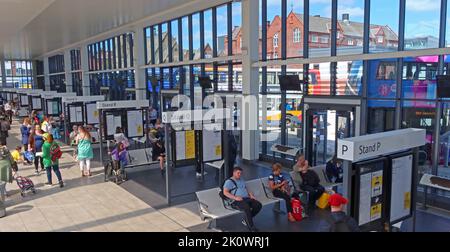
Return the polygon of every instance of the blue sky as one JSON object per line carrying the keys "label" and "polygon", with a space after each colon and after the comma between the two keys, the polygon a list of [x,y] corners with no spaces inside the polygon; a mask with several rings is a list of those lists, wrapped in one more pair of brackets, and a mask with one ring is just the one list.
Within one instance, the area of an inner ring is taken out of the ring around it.
{"label": "blue sky", "polygon": [[[437,37],[439,36],[440,5],[441,0],[406,0],[406,21],[405,34],[406,38],[431,35]],[[399,4],[399,0],[372,0],[371,7],[371,24],[388,25],[396,32],[398,32]],[[364,16],[364,0],[338,0],[338,18],[340,19],[343,13],[350,13],[350,20],[358,22],[363,22]],[[310,15],[320,15],[326,17],[331,17],[331,0],[310,0]],[[217,9],[218,36],[225,35],[227,30],[227,18],[226,5]],[[268,20],[272,20],[277,15],[281,15],[281,0],[267,0],[268,6]],[[212,41],[212,22],[208,21],[211,17],[210,13],[205,13],[205,43]],[[233,3],[233,26],[241,26],[241,3]],[[294,10],[297,13],[303,13],[303,0],[288,0],[288,11]],[[199,44],[199,29],[194,29],[194,48],[198,48]],[[198,28],[199,22],[198,15],[193,17],[193,26]],[[450,34],[450,22],[447,26],[447,34]]]}

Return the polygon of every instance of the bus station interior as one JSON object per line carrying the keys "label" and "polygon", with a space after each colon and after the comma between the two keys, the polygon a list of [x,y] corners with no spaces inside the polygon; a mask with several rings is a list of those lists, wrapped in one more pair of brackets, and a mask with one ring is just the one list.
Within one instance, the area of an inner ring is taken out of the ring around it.
{"label": "bus station interior", "polygon": [[[234,127],[231,133],[237,143],[237,164],[244,169],[244,179],[251,180],[269,176],[273,162],[281,162],[287,175],[295,163],[294,157],[272,151],[275,145],[298,148],[312,166],[324,165],[338,153],[338,140],[411,128],[425,130],[426,141],[418,150],[418,175],[429,174],[450,179],[450,98],[439,97],[436,76],[450,74],[450,4],[448,0],[330,0],[326,1],[304,0],[176,0],[156,1],[94,0],[52,0],[20,1],[12,0],[0,3],[0,87],[4,89],[33,89],[75,94],[80,97],[104,96],[106,101],[125,101],[148,100],[148,106],[157,109],[159,119],[173,104],[162,99],[164,91],[174,91],[189,98],[191,110],[204,109],[203,100],[207,95],[243,97],[256,96],[257,112],[242,119],[243,109],[236,104],[230,108]],[[410,232],[414,224],[417,231],[450,231],[450,191],[428,189],[427,210],[421,208],[425,187],[417,185],[417,224],[409,218],[402,223],[401,230]],[[128,180],[119,186],[153,208],[161,210],[168,207],[166,178],[155,165],[129,169]],[[174,168],[171,175],[171,205],[181,205],[196,202],[196,192],[221,186],[217,168],[205,165],[205,175],[198,178],[194,163]],[[313,231],[319,221],[327,212],[319,209],[303,222],[294,225],[265,207],[256,221],[262,231]],[[298,91],[287,91],[280,88],[279,76],[298,75],[302,85]],[[108,148],[95,143],[93,167],[103,167]],[[246,230],[230,223],[239,223],[238,217],[233,216],[220,223],[221,231]],[[132,139],[130,151],[149,147],[149,143]],[[212,90],[203,90],[199,78],[206,76],[212,80]],[[242,129],[240,123],[246,120],[257,122],[257,130]],[[206,231],[206,224],[187,228],[191,231]],[[99,169],[93,183],[101,183],[103,171]]]}

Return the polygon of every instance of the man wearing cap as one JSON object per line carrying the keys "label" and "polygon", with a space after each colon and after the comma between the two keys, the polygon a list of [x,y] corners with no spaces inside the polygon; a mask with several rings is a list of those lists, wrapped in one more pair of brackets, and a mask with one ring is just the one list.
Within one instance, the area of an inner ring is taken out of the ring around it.
{"label": "man wearing cap", "polygon": [[327,219],[322,221],[319,226],[321,232],[360,232],[359,226],[356,221],[352,218],[346,215],[346,214],[343,210],[344,205],[348,204],[348,200],[339,194],[334,194],[329,197],[329,202],[331,209],[331,215]]}

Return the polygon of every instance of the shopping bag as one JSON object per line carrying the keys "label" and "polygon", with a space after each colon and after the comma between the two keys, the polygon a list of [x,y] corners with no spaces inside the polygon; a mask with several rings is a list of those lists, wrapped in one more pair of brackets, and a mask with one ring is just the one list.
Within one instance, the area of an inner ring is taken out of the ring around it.
{"label": "shopping bag", "polygon": [[330,194],[326,192],[324,193],[323,193],[321,197],[317,200],[316,205],[321,209],[325,209],[329,207],[329,202]]}

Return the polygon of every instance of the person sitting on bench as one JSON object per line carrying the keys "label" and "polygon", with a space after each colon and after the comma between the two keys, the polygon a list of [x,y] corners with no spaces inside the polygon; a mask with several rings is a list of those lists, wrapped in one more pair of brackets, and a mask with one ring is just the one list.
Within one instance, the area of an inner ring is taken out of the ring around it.
{"label": "person sitting on bench", "polygon": [[342,163],[341,161],[337,159],[337,155],[334,155],[332,159],[327,162],[326,167],[326,174],[330,182],[335,183],[343,183],[343,172]]}
{"label": "person sitting on bench", "polygon": [[325,191],[325,189],[320,183],[320,179],[318,175],[315,171],[308,169],[310,168],[308,163],[305,159],[304,155],[301,155],[297,164],[295,167],[299,170],[296,170],[299,172],[302,179],[302,183],[300,184],[300,188],[304,191],[309,192],[309,202],[310,206],[315,207],[315,203],[322,195]]}
{"label": "person sitting on bench", "polygon": [[233,176],[227,180],[224,184],[223,189],[223,193],[228,199],[232,200],[231,206],[237,210],[243,211],[245,214],[245,218],[242,223],[248,227],[251,232],[258,232],[254,225],[253,218],[260,212],[262,208],[262,204],[256,200],[252,192],[248,191],[244,180],[241,178],[243,170],[239,167],[235,167],[233,170]]}
{"label": "person sitting on bench", "polygon": [[272,173],[269,177],[269,187],[272,191],[274,196],[278,198],[284,199],[286,204],[286,208],[288,213],[288,220],[291,222],[295,222],[296,220],[293,215],[293,211],[291,203],[291,197],[289,185],[288,181],[284,177],[281,172],[282,168],[282,164],[277,163],[272,166]]}

